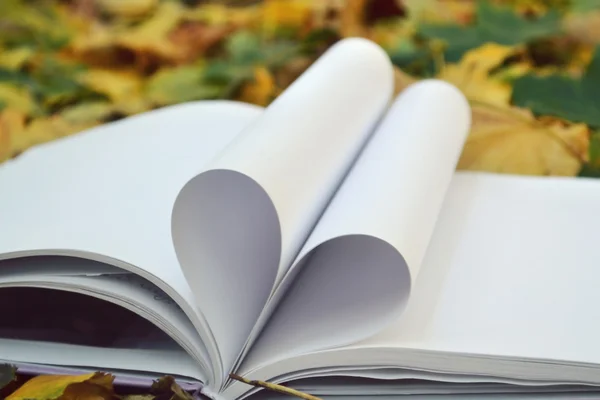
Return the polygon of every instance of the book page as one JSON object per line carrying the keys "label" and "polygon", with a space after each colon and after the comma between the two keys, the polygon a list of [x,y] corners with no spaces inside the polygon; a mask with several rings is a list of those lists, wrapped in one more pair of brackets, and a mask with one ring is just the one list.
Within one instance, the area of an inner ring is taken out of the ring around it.
{"label": "book page", "polygon": [[251,105],[224,101],[207,101],[169,107],[128,118],[34,148],[0,166],[0,260],[40,254],[66,255],[99,261],[137,273],[159,287],[175,300],[193,323],[207,347],[211,359],[205,361],[220,370],[220,356],[212,333],[201,311],[219,303],[217,298],[208,303],[197,302],[179,266],[173,249],[170,230],[172,206],[181,187],[234,138],[242,128],[260,115],[262,109]]}
{"label": "book page", "polygon": [[600,334],[600,303],[597,232],[600,216],[597,210],[600,199],[600,182],[594,179],[549,177],[524,177],[464,172],[455,175],[433,236],[413,298],[405,316],[384,332],[360,345],[388,348],[409,348],[517,359],[545,359],[553,363],[600,363],[600,348],[596,345]]}
{"label": "book page", "polygon": [[430,80],[414,84],[400,94],[328,207],[303,249],[290,273],[291,286],[246,359],[243,369],[290,355],[351,343],[376,333],[399,316],[405,307],[428,244],[470,126],[470,109],[466,100],[459,90],[445,82]]}
{"label": "book page", "polygon": [[[122,273],[107,273],[105,264],[76,258],[49,256],[39,256],[12,260],[0,261],[0,288],[28,287],[49,288],[76,292],[103,299],[111,303],[116,304],[133,312],[148,320],[168,334],[175,341],[179,343],[207,371],[212,367],[206,363],[209,358],[206,348],[189,319],[177,304],[162,290],[140,276],[112,267]],[[14,298],[16,302],[22,304],[34,299],[25,298],[21,300]],[[103,322],[93,320],[94,325]],[[5,296],[4,291],[0,291],[0,295]],[[99,266],[99,271],[93,271]]]}
{"label": "book page", "polygon": [[200,304],[215,303],[220,305],[204,312],[221,350],[226,374],[233,365],[266,303],[276,282],[283,277],[387,106],[393,90],[393,70],[389,59],[383,50],[373,43],[363,39],[348,39],[335,44],[266,109],[262,117],[250,126],[202,173],[188,183],[179,196],[173,212],[173,239],[178,258]]}
{"label": "book page", "polygon": [[[269,380],[277,376],[300,376],[309,371],[316,377],[319,370],[337,371],[342,375],[350,369],[363,370],[386,366],[390,372],[373,374],[373,378],[392,379],[404,371],[419,373],[424,370],[440,376],[437,380],[455,376],[487,382],[506,382],[523,385],[576,384],[600,385],[598,374],[600,355],[597,339],[600,335],[600,293],[597,288],[600,277],[597,260],[597,242],[595,232],[600,224],[600,215],[596,211],[600,198],[600,183],[595,179],[550,177],[532,177],[466,172],[456,172],[452,180],[405,313],[380,333],[354,344],[292,357],[257,368],[237,371],[250,379]],[[247,391],[244,385],[232,385],[225,396],[238,396]]]}

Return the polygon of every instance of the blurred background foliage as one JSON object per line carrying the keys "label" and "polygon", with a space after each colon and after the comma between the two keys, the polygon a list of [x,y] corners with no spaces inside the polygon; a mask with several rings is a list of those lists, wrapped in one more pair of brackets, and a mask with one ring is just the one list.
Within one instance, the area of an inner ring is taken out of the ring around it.
{"label": "blurred background foliage", "polygon": [[377,42],[388,52],[395,66],[396,93],[415,80],[432,77],[447,80],[462,90],[472,104],[473,125],[458,168],[535,175],[600,176],[600,24],[600,0],[235,0],[0,0],[0,162],[9,160],[35,145],[142,112],[187,101],[214,99],[232,99],[266,106],[332,44],[344,37],[361,36]]}

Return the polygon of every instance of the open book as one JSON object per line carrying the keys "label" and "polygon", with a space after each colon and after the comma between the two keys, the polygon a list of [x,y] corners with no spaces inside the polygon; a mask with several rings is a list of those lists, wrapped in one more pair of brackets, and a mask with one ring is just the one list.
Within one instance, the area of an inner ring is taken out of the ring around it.
{"label": "open book", "polygon": [[470,107],[460,92],[449,84],[431,79],[415,83],[393,99],[393,70],[386,53],[368,40],[351,38],[334,45],[266,109],[230,101],[208,101],[172,106],[112,123],[38,147],[0,166],[0,359],[23,366],[104,370],[136,378],[170,374],[200,387],[203,394],[216,399],[239,399],[256,390],[229,378],[231,372],[250,378],[287,383],[315,394],[361,395],[417,393],[538,393],[546,391],[592,391],[600,382],[600,268],[597,260],[600,190],[598,181],[454,172],[470,126]]}

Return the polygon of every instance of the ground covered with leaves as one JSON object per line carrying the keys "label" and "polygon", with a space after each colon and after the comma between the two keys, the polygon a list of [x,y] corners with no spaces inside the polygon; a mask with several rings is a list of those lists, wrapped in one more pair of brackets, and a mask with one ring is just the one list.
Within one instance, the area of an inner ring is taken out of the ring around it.
{"label": "ground covered with leaves", "polygon": [[333,43],[346,36],[363,36],[382,45],[397,67],[397,92],[414,80],[433,76],[454,83],[469,97],[473,110],[473,126],[458,169],[541,175],[600,176],[600,93],[600,0],[296,0],[232,1],[172,0],[1,0],[0,11],[0,162],[11,159],[32,146],[107,122],[168,105],[203,99],[234,99],[266,106]]}
{"label": "ground covered with leaves", "polygon": [[[600,0],[221,0],[0,0],[0,162],[5,162],[36,145],[135,114],[183,102],[207,99],[233,99],[265,106],[275,98],[332,44],[344,37],[363,36],[380,44],[389,54],[396,67],[396,93],[415,80],[434,77],[451,82],[463,91],[472,106],[473,125],[457,168],[518,174],[600,177]],[[32,380],[0,370],[0,386],[7,384],[0,396],[12,399],[112,399],[116,397],[111,376],[95,374],[69,378],[47,377]],[[138,399],[185,399],[177,387],[162,383]]]}

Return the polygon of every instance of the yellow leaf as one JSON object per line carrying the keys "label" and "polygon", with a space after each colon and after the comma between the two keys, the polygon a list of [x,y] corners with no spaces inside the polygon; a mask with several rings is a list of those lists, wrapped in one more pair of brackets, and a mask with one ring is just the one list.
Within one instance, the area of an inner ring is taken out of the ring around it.
{"label": "yellow leaf", "polygon": [[128,17],[140,17],[152,11],[156,6],[159,0],[98,0],[97,2],[104,12],[115,16]]}
{"label": "yellow leaf", "polygon": [[70,385],[84,382],[102,387],[108,390],[112,391],[112,383],[114,378],[112,376],[100,373],[91,373],[87,374],[74,376],[60,375],[45,375],[37,376],[28,381],[13,393],[6,398],[6,400],[25,400],[29,399],[42,400],[52,400],[59,399]]}
{"label": "yellow leaf", "polygon": [[0,49],[0,67],[12,70],[17,70],[21,68],[34,54],[33,48],[25,47],[19,47],[21,48],[9,49]]}
{"label": "yellow leaf", "polygon": [[458,64],[451,64],[444,67],[438,78],[447,81],[460,89],[469,100],[483,102],[499,106],[507,106],[509,103],[512,89],[509,84],[493,78],[489,76],[490,71],[497,66],[513,52],[514,48],[491,43],[489,43],[467,52],[462,58]]}
{"label": "yellow leaf", "polygon": [[262,21],[262,28],[269,33],[273,33],[278,28],[283,27],[289,27],[300,28],[309,23],[313,10],[313,1],[305,0],[264,0],[262,10],[263,14]]}
{"label": "yellow leaf", "polygon": [[246,102],[264,106],[268,105],[276,95],[277,89],[272,74],[265,67],[257,67],[254,72],[254,81],[248,82],[242,87],[239,100]]}
{"label": "yellow leaf", "polygon": [[475,14],[476,5],[476,1],[452,0],[402,0],[403,5],[407,9],[409,18],[414,22],[425,21],[431,23],[467,24],[472,21]]}
{"label": "yellow leaf", "polygon": [[67,122],[75,124],[94,124],[110,115],[114,108],[111,103],[100,101],[95,102],[89,102],[76,104],[66,109],[60,114],[61,118],[64,118]]}
{"label": "yellow leaf", "polygon": [[99,93],[106,95],[111,101],[116,103],[122,101],[134,98],[140,96],[143,84],[141,77],[133,72],[98,68],[88,70],[80,76],[80,82],[86,86]]}
{"label": "yellow leaf", "polygon": [[8,84],[0,83],[0,102],[11,108],[16,109],[29,115],[34,114],[37,110],[37,106],[30,94],[28,90]]}
{"label": "yellow leaf", "polygon": [[24,129],[26,116],[23,112],[12,108],[7,108],[0,113],[0,162],[2,162],[14,155],[13,150],[13,137]]}
{"label": "yellow leaf", "polygon": [[[110,50],[125,49],[130,51],[137,56],[135,62],[143,67],[149,56],[156,57],[162,60],[175,61],[182,56],[179,48],[173,45],[169,39],[169,33],[177,27],[185,13],[181,5],[177,2],[161,2],[152,15],[137,26],[124,28],[120,26],[94,25],[86,35],[81,35],[72,42],[70,47],[75,56],[85,59],[108,63],[108,61],[101,58],[111,57]],[[118,53],[111,55],[118,58]],[[125,64],[131,65],[131,60]],[[98,54],[95,58],[93,54]]]}
{"label": "yellow leaf", "polygon": [[74,134],[93,127],[99,125],[104,117],[110,114],[112,106],[106,103],[85,103],[73,106],[64,110],[61,114],[35,119],[22,130],[11,137],[12,142],[11,146],[13,154],[18,154],[28,149],[33,146],[48,142],[59,138]]}
{"label": "yellow leaf", "polygon": [[153,16],[139,26],[118,35],[116,39],[119,44],[125,47],[139,51],[147,51],[154,52],[169,59],[177,54],[177,48],[174,48],[168,40],[167,36],[177,25],[180,21],[184,13],[179,3],[173,2],[165,2],[160,4]]}
{"label": "yellow leaf", "polygon": [[575,176],[580,169],[581,165],[587,158],[589,143],[589,129],[583,124],[569,124],[555,120],[536,120],[528,110],[505,107],[501,108],[483,104],[472,104],[472,127],[458,165],[458,169],[529,175]]}

